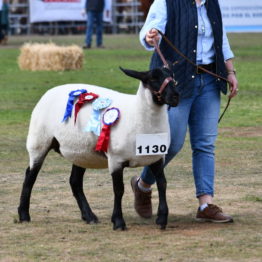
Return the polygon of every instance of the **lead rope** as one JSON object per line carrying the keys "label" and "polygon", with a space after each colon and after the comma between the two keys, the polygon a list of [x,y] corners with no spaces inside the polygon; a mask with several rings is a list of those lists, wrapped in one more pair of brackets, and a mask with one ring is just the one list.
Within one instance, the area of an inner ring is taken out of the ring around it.
{"label": "lead rope", "polygon": [[164,67],[169,68],[169,66],[162,53],[157,42],[155,38],[153,38],[153,42],[155,49],[160,57],[164,65]]}
{"label": "lead rope", "polygon": [[[232,83],[225,78],[210,71],[202,67],[197,65],[193,62],[181,52],[177,49],[167,37],[159,30],[157,30],[164,40],[171,46],[173,50],[186,60],[188,62],[196,67],[209,74],[215,77],[223,80],[227,82],[229,86]],[[168,67],[168,65],[155,39],[154,40],[154,46],[162,61],[164,65],[164,66]],[[220,122],[229,106],[232,98],[228,97],[227,105],[226,106],[218,121],[218,123]]]}

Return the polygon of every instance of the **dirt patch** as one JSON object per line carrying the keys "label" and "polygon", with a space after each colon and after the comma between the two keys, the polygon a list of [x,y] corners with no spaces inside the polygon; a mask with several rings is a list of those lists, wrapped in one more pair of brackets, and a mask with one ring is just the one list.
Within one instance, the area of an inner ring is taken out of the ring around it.
{"label": "dirt patch", "polygon": [[220,134],[227,137],[229,136],[232,137],[262,137],[262,127],[258,126],[256,127],[230,127],[221,128],[220,130]]}

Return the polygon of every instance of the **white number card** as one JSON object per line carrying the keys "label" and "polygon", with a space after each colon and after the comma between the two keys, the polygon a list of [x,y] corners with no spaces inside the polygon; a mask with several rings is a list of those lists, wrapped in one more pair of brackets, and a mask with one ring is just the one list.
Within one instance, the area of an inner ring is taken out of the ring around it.
{"label": "white number card", "polygon": [[167,154],[168,146],[168,141],[169,141],[167,133],[161,133],[157,134],[137,134],[136,137],[136,155],[156,155]]}

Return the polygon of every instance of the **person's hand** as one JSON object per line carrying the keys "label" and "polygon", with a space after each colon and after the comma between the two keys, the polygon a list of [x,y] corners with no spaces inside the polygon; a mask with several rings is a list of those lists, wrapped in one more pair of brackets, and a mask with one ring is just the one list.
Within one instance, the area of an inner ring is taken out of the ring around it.
{"label": "person's hand", "polygon": [[84,9],[81,10],[81,15],[84,16],[86,15],[86,10]]}
{"label": "person's hand", "polygon": [[154,46],[154,39],[158,44],[160,37],[160,36],[157,30],[153,28],[154,29],[152,29],[148,32],[146,33],[145,40],[146,41],[148,45],[153,46]]}
{"label": "person's hand", "polygon": [[238,94],[238,82],[235,74],[233,73],[229,73],[227,77],[227,80],[231,83],[230,86],[230,91],[229,98],[233,98],[234,97]]}

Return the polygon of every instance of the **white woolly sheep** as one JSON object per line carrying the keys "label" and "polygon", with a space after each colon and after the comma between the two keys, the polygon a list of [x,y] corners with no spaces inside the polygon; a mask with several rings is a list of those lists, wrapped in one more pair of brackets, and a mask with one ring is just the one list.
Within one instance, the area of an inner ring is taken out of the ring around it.
{"label": "white woolly sheep", "polygon": [[[73,164],[70,179],[71,188],[80,209],[83,220],[89,223],[97,223],[98,219],[89,206],[83,191],[83,178],[86,168],[108,168],[113,180],[114,200],[114,208],[111,220],[115,229],[127,229],[122,213],[121,203],[124,192],[123,171],[124,167],[135,167],[149,165],[156,178],[159,194],[159,205],[156,223],[164,229],[167,225],[168,209],[166,201],[166,182],[163,170],[163,155],[136,155],[136,134],[148,134],[169,133],[169,127],[167,113],[167,105],[176,106],[178,102],[178,94],[176,90],[176,83],[173,78],[172,71],[164,67],[145,72],[139,72],[120,68],[124,73],[141,81],[136,95],[125,94],[93,85],[79,84],[69,84],[56,87],[46,92],[42,97],[33,110],[27,140],[27,148],[30,160],[30,164],[26,171],[18,209],[20,222],[30,221],[29,209],[31,192],[39,171],[48,152],[52,149],[59,153]],[[98,138],[94,133],[83,131],[88,119],[92,112],[91,103],[84,104],[79,113],[75,124],[73,117],[64,122],[61,122],[64,114],[69,93],[77,89],[85,89],[102,97],[106,97],[112,100],[111,106],[118,108],[121,115],[120,119],[111,129],[111,134],[107,152],[98,152],[94,150]]]}

